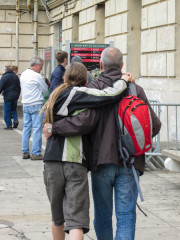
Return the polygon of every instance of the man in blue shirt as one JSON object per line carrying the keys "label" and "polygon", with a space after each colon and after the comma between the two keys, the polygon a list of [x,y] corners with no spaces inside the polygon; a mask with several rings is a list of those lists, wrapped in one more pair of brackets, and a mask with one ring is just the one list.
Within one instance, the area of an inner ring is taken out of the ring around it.
{"label": "man in blue shirt", "polygon": [[64,51],[60,51],[56,54],[56,58],[58,62],[58,63],[57,67],[56,67],[51,76],[50,83],[50,89],[49,96],[53,90],[58,86],[64,82],[63,77],[65,70],[65,68],[68,62],[68,53]]}

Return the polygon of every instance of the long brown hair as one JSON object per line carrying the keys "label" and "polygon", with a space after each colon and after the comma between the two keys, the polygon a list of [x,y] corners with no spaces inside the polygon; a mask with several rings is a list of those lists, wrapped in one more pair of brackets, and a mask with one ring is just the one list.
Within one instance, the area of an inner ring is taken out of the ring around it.
{"label": "long brown hair", "polygon": [[65,72],[64,78],[65,80],[64,84],[62,84],[55,89],[51,94],[48,100],[43,107],[40,113],[46,112],[45,113],[45,117],[43,122],[46,123],[53,123],[53,111],[54,105],[59,96],[69,87],[75,85],[84,86],[87,82],[87,71],[86,67],[82,64],[78,62],[71,62],[73,63],[69,64]]}

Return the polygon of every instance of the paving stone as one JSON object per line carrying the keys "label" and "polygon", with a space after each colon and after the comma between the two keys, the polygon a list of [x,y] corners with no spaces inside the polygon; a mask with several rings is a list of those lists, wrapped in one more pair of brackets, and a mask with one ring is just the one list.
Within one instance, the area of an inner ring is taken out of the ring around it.
{"label": "paving stone", "polygon": [[[15,240],[19,239],[26,240],[48,240],[52,239],[51,230],[51,216],[50,207],[46,193],[43,180],[43,161],[22,160],[21,155],[21,135],[23,124],[21,118],[18,129],[8,133],[3,130],[3,120],[0,119],[0,152],[1,150],[0,160],[0,240]],[[167,171],[168,170],[161,170],[146,172],[140,179],[142,189],[145,201],[141,203],[138,198],[138,203],[147,214],[146,218],[137,208],[137,216],[136,235],[135,240],[150,240],[154,239],[163,240],[175,240],[180,239],[180,174]],[[90,232],[84,236],[84,240],[96,240],[96,237],[93,224],[93,203],[90,184]],[[115,214],[113,214],[113,231],[115,236],[116,224]],[[44,149],[46,141],[43,135],[43,141]],[[89,183],[91,178],[89,173]],[[69,239],[67,234],[66,239]]]}

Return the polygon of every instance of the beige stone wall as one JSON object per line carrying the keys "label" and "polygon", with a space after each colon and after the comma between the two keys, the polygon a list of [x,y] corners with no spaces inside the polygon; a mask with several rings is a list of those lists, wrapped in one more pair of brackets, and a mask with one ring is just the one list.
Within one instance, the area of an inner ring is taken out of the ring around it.
{"label": "beige stone wall", "polygon": [[[11,10],[1,9],[0,12],[0,70],[0,75],[4,74],[4,69],[5,65],[10,64],[15,65],[16,61],[16,10]],[[29,61],[33,56],[33,31],[34,33],[33,26],[33,13],[29,13],[27,12],[20,17],[19,22],[19,74],[26,69],[29,65]],[[39,50],[43,49],[50,46],[50,29],[48,19],[46,15],[45,11],[39,11],[38,14],[39,23],[38,32],[38,44]]]}
{"label": "beige stone wall", "polygon": [[[62,21],[62,41],[63,49],[65,48],[66,40],[70,40],[70,42],[93,43],[108,43],[113,40],[115,46],[123,52],[124,62],[123,72],[130,71],[135,75],[139,84],[144,87],[149,98],[154,98],[164,102],[180,102],[180,67],[180,0],[96,0],[78,0],[75,5],[73,1],[68,1],[66,6],[60,1],[47,1],[51,17],[51,25],[43,25],[39,26],[39,47],[42,49],[48,46],[53,46],[58,50],[59,26],[59,22]],[[0,12],[0,74],[4,71],[4,65],[8,63],[15,63],[15,42],[15,11],[2,9]],[[32,45],[33,31],[32,18],[31,14],[27,13],[20,18],[19,54],[20,64],[20,71],[27,67],[30,56],[33,54],[33,43]],[[49,23],[44,11],[40,11],[38,16],[41,23]]]}
{"label": "beige stone wall", "polygon": [[[69,10],[65,11],[64,5],[60,5],[51,11],[53,20],[62,19],[63,27],[63,47],[67,39],[73,42],[74,33],[73,32],[73,15],[79,13],[79,30],[78,34],[79,42],[96,43],[101,39],[103,43],[114,42],[114,46],[118,47],[122,51],[124,58],[124,64],[123,71],[129,71],[133,72],[139,84],[144,87],[148,97],[160,100],[162,102],[180,102],[179,92],[180,78],[180,43],[180,0],[109,0],[105,1],[91,0],[80,0],[74,7],[69,0]],[[104,5],[104,23],[99,24],[98,7]],[[98,34],[101,24],[104,29],[104,35],[99,38]]]}
{"label": "beige stone wall", "polygon": [[85,42],[90,41],[95,42],[95,31],[96,25],[95,10],[95,6],[91,7],[88,7],[90,8],[84,10],[80,12],[79,17],[79,41],[81,42]]}
{"label": "beige stone wall", "polygon": [[128,39],[127,35],[128,31],[128,24],[127,20],[128,8],[128,0],[122,0],[121,2],[116,0],[110,0],[105,3],[105,43],[109,43],[110,41],[114,41],[114,46],[119,48],[122,52],[124,57],[124,64],[123,71],[126,72],[127,70],[127,53],[128,55],[127,47]]}
{"label": "beige stone wall", "polygon": [[142,9],[141,26],[142,30],[141,37],[141,77],[139,82],[147,91],[150,98],[158,99],[162,102],[174,102],[179,103],[180,99],[179,95],[180,87],[180,81],[179,76],[177,70],[177,64],[180,60],[176,57],[176,53],[180,46],[176,41],[178,38],[177,32],[179,27],[177,24],[180,20],[177,14],[179,7],[179,1],[173,0],[166,0],[162,1],[152,0],[142,0]]}
{"label": "beige stone wall", "polygon": [[[96,5],[104,3],[105,7],[104,20],[104,35],[102,39],[101,43],[110,43],[108,42],[113,41],[115,46],[118,46],[124,54],[124,62],[125,62],[123,70],[126,71],[127,47],[127,0],[123,0],[123,4],[120,4],[120,1],[116,0],[111,0],[106,2],[104,1],[86,0],[79,1],[75,9],[71,10],[63,15],[67,15],[62,19],[63,29],[63,47],[66,43],[66,40],[70,40],[70,42],[73,42],[73,14],[77,12],[79,13],[79,42],[88,43],[100,43],[97,39],[99,33],[101,29],[101,25],[98,25],[99,29],[97,31],[97,22],[99,22]],[[57,10],[52,10],[53,15]],[[59,11],[62,11],[62,8],[59,7]]]}
{"label": "beige stone wall", "polygon": [[[74,37],[73,26],[73,22],[74,20],[73,15],[78,12],[79,16],[79,42],[88,43],[108,43],[113,40],[114,46],[118,47],[122,51],[124,58],[124,65],[123,70],[124,72],[129,71],[134,72],[135,76],[139,78],[140,66],[140,27],[141,19],[135,22],[134,23],[134,19],[141,10],[140,4],[140,0],[138,4],[133,0],[110,0],[106,1],[88,0],[80,0],[75,7],[63,13],[63,6],[60,6],[52,10],[53,20],[57,20],[56,16],[58,11],[62,13],[63,33],[63,45],[65,48],[66,40],[70,40],[70,42],[74,42],[73,35]],[[102,4],[104,4],[104,16],[103,11]],[[136,60],[136,65],[131,64]],[[128,15],[132,16],[128,20]],[[103,36],[99,36],[99,34],[103,34]],[[134,9],[136,11],[134,14]],[[104,18],[102,21],[102,16]],[[101,29],[104,28],[104,31]],[[99,8],[101,9],[99,12]]]}
{"label": "beige stone wall", "polygon": [[[175,72],[174,63],[176,46],[175,45],[175,23],[176,25],[175,16],[175,0],[160,1],[148,0],[142,1],[143,5],[142,14],[142,23],[141,46],[141,76],[148,76],[152,77],[156,76],[167,77],[175,77]],[[150,3],[154,3],[155,4],[147,5]]]}

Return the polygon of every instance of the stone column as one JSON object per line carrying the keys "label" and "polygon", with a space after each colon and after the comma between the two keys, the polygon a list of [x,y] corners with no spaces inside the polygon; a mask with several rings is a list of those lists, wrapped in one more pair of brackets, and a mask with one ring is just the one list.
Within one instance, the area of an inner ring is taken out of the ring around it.
{"label": "stone column", "polygon": [[141,30],[141,1],[139,0],[133,1],[135,0],[128,0],[128,13],[127,26],[127,30],[128,34],[127,35],[127,47],[128,51],[127,60],[127,70],[128,72],[132,72],[135,77],[138,78],[140,74],[140,58]]}

